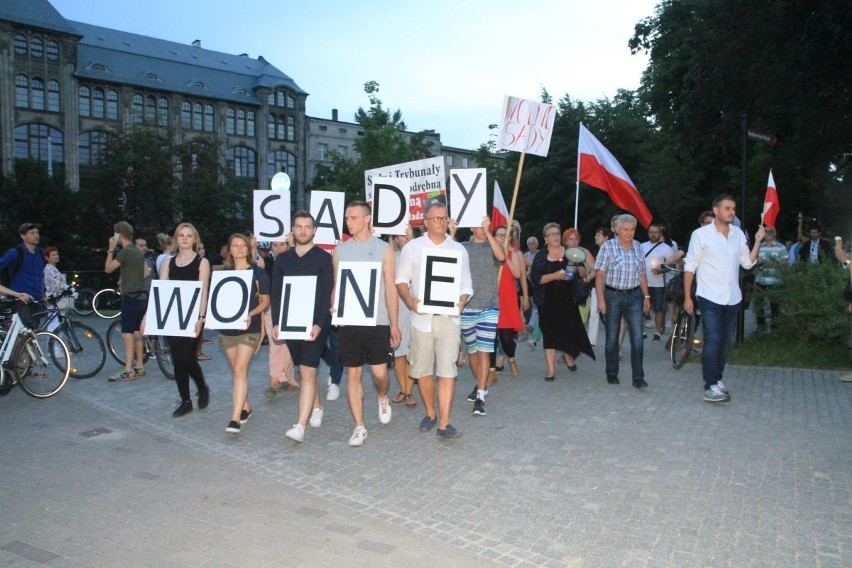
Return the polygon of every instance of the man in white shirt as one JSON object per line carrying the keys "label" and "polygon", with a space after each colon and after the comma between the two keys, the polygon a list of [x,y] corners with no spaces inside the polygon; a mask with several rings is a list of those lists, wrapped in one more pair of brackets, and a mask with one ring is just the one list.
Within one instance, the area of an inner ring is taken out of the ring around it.
{"label": "man in white shirt", "polygon": [[666,309],[665,286],[665,274],[666,270],[662,267],[675,252],[663,239],[663,227],[657,223],[652,223],[648,229],[649,241],[642,243],[641,247],[645,260],[645,267],[652,308],[654,313],[655,331],[652,341],[659,342],[665,330],[665,315]]}
{"label": "man in white shirt", "polygon": [[685,262],[684,287],[685,291],[684,308],[690,314],[695,311],[691,292],[693,280],[697,278],[697,298],[701,312],[704,331],[704,342],[702,354],[702,373],[704,381],[704,400],[710,402],[724,402],[731,399],[728,390],[722,381],[727,352],[730,346],[742,300],[742,294],[739,284],[739,267],[748,269],[754,266],[764,234],[762,225],[757,231],[753,248],[749,251],[744,233],[733,224],[736,208],[735,200],[731,195],[723,194],[713,200],[714,221],[696,230],[692,234]]}
{"label": "man in white shirt", "polygon": [[[468,254],[464,247],[446,234],[449,220],[447,207],[438,201],[427,204],[424,214],[426,225],[426,234],[407,243],[400,253],[396,274],[396,281],[399,297],[411,310],[411,341],[409,350],[410,376],[418,378],[419,389],[427,412],[419,427],[421,432],[428,432],[437,424],[439,437],[451,439],[462,436],[449,422],[451,414],[457,371],[456,364],[460,338],[460,322],[458,316],[436,315],[420,312],[420,304],[424,297],[425,290],[420,290],[421,260],[423,249],[438,249],[462,252],[460,297],[457,306],[459,315],[473,293]],[[436,367],[438,378],[437,394],[439,417],[435,408],[435,379],[433,371]]]}

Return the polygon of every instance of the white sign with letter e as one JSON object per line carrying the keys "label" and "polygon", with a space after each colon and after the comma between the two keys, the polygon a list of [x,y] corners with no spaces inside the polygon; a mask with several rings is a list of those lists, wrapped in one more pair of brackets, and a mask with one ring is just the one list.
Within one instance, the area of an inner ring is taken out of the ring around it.
{"label": "white sign with letter e", "polygon": [[246,321],[248,317],[250,297],[257,292],[253,284],[254,270],[222,270],[213,272],[212,276],[205,327],[209,329],[231,329],[242,330],[246,329]]}
{"label": "white sign with letter e", "polygon": [[368,262],[340,261],[338,267],[333,305],[335,310],[332,316],[332,325],[348,325],[377,326],[378,302],[385,299],[379,297],[383,275],[381,262]]}
{"label": "white sign with letter e", "polygon": [[146,314],[146,335],[161,335],[177,337],[196,337],[195,325],[199,318],[202,283],[197,281],[186,281],[152,280]]}
{"label": "white sign with letter e", "polygon": [[460,298],[463,251],[431,249],[422,250],[419,288],[421,297],[416,309],[421,313],[439,314],[457,316],[459,315],[458,303]]}

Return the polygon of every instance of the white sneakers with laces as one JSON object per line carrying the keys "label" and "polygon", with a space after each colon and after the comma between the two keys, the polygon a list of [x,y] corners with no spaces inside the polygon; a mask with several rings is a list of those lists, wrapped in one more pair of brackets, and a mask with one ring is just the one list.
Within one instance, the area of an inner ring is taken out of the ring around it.
{"label": "white sneakers with laces", "polygon": [[392,415],[392,411],[389,399],[386,395],[385,397],[377,397],[379,419],[380,423],[385,425],[391,422]]}

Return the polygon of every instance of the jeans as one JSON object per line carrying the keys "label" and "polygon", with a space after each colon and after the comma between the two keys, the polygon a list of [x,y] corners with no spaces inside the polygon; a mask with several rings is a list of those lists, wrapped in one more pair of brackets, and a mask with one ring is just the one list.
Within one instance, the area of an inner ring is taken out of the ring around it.
{"label": "jeans", "polygon": [[699,296],[698,301],[702,316],[703,330],[702,372],[705,391],[722,379],[726,361],[726,357],[732,341],[741,303],[733,305],[719,305]]}
{"label": "jeans", "polygon": [[329,367],[332,384],[339,385],[341,381],[343,369],[339,356],[338,339],[338,331],[332,327],[328,334],[327,346],[322,355],[322,359]]}
{"label": "jeans", "polygon": [[606,306],[606,341],[605,345],[606,371],[607,379],[618,379],[619,365],[619,343],[618,339],[622,316],[626,321],[630,339],[632,376],[633,381],[644,380],[643,359],[643,294],[639,288],[628,292],[605,289],[604,293]]}

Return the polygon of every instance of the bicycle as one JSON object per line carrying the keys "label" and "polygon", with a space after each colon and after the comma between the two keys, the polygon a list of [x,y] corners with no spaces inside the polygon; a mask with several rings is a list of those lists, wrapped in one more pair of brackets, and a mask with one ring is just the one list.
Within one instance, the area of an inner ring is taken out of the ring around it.
{"label": "bicycle", "polygon": [[55,334],[45,331],[35,331],[24,324],[17,313],[17,300],[3,299],[0,303],[0,334],[2,338],[0,345],[0,395],[6,395],[16,383],[28,394],[36,398],[48,398],[59,392],[65,384],[70,374],[70,356],[67,347],[61,338]]}
{"label": "bicycle", "polygon": [[96,293],[92,300],[92,307],[94,312],[100,317],[106,319],[112,319],[118,317],[121,313],[121,294],[119,290],[110,288],[105,288]]}
{"label": "bicycle", "polygon": [[47,318],[41,328],[54,333],[63,339],[72,357],[70,376],[76,379],[90,378],[98,374],[102,369],[106,360],[106,349],[103,341],[99,334],[92,328],[69,317],[68,310],[59,307],[59,302],[62,298],[71,296],[74,288],[69,286],[61,295],[48,297],[48,301],[51,307],[47,310]]}
{"label": "bicycle", "polygon": [[[170,348],[164,336],[144,336],[143,351],[143,361],[146,362],[151,358],[155,358],[162,373],[171,380],[175,380],[174,370],[174,366],[171,354]],[[107,334],[107,345],[112,356],[121,365],[125,365],[124,352],[124,346],[121,331],[121,321],[119,320],[112,323],[109,328]]]}
{"label": "bicycle", "polygon": [[[678,312],[669,343],[669,348],[672,365],[675,369],[680,369],[685,365],[692,351],[702,341],[696,337],[697,324],[700,313],[696,307],[691,314],[686,312],[683,306],[684,302],[684,295],[682,285],[680,291],[672,293],[673,299],[678,305]],[[664,264],[660,266],[667,271],[675,273],[675,278],[683,278],[683,270],[670,265]]]}

